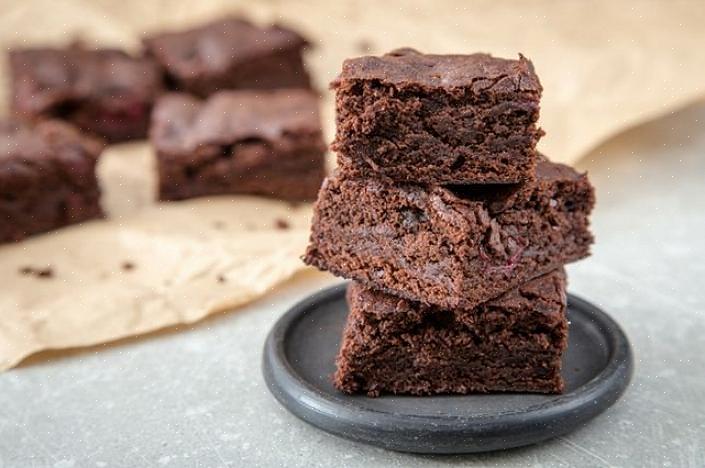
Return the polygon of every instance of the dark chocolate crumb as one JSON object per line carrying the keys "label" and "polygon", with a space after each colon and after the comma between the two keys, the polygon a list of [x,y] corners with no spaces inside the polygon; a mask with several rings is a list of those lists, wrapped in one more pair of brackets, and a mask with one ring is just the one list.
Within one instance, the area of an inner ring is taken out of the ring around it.
{"label": "dark chocolate crumb", "polygon": [[136,266],[133,262],[128,261],[124,261],[121,266],[124,271],[130,271],[134,270]]}
{"label": "dark chocolate crumb", "polygon": [[290,224],[285,220],[278,217],[275,221],[275,227],[278,229],[285,230],[290,228]]}
{"label": "dark chocolate crumb", "polygon": [[217,277],[217,281],[220,283],[224,283],[226,282],[226,278],[222,275],[218,275]]}
{"label": "dark chocolate crumb", "polygon": [[19,269],[19,273],[23,275],[31,275],[37,278],[46,279],[53,278],[55,274],[53,268],[50,266],[43,268],[37,268],[29,266],[24,266]]}
{"label": "dark chocolate crumb", "polygon": [[35,275],[39,278],[50,278],[54,277],[54,272],[52,268],[51,267],[48,267],[44,268],[35,270]]}

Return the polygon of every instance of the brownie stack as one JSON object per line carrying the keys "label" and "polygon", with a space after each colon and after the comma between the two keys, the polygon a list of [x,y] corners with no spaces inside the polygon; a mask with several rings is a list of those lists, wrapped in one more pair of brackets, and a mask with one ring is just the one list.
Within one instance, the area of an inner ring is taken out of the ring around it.
{"label": "brownie stack", "polygon": [[594,192],[585,175],[567,166],[550,162],[534,148],[542,133],[537,124],[542,88],[530,61],[521,56],[516,60],[498,59],[485,54],[463,55],[427,55],[405,48],[380,57],[364,57],[345,61],[341,75],[331,84],[336,93],[337,131],[333,147],[338,153],[338,170],[323,183],[316,205],[310,244],[304,258],[306,263],[353,280],[348,290],[349,313],[333,383],[344,392],[415,394],[459,393],[501,391],[562,392],[561,357],[567,346],[566,281],[563,265],[587,256],[592,239],[588,218],[594,203]]}

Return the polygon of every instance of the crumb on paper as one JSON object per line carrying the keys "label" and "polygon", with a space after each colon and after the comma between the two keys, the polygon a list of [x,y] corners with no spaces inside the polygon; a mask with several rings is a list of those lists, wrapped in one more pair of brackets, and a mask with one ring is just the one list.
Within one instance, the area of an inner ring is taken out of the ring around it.
{"label": "crumb on paper", "polygon": [[276,228],[281,230],[285,230],[290,228],[290,226],[289,222],[283,219],[279,218],[278,217],[275,221],[275,226]]}
{"label": "crumb on paper", "polygon": [[299,208],[302,204],[302,202],[294,201],[289,201],[287,202],[288,206],[292,209],[296,209]]}
{"label": "crumb on paper", "polygon": [[46,279],[53,278],[55,274],[53,268],[50,266],[40,268],[29,266],[24,266],[19,269],[19,273],[23,275],[31,275],[37,278]]}
{"label": "crumb on paper", "polygon": [[35,270],[35,275],[39,278],[51,278],[54,276],[54,272],[52,268],[50,267],[46,267],[46,268]]}
{"label": "crumb on paper", "polygon": [[226,281],[226,279],[224,275],[221,274],[217,276],[217,279],[218,283],[225,283]]}
{"label": "crumb on paper", "polygon": [[226,223],[220,220],[215,220],[213,223],[213,227],[218,230],[221,230],[226,228]]}
{"label": "crumb on paper", "polygon": [[125,271],[131,271],[135,269],[137,267],[136,266],[133,262],[129,261],[124,261],[121,266],[122,270]]}

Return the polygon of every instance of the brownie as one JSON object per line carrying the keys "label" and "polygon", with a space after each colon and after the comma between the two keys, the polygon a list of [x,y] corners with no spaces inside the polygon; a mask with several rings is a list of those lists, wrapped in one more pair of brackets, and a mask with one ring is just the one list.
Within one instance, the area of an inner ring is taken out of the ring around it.
{"label": "brownie", "polygon": [[159,179],[159,197],[163,200],[176,200],[199,196],[219,194],[249,194],[269,196],[294,201],[314,200],[324,176],[324,159],[326,147],[323,140],[317,97],[308,91],[299,89],[258,91],[248,90],[219,92],[204,101],[186,94],[169,94],[160,99],[155,108],[150,136],[156,150]]}
{"label": "brownie", "polygon": [[99,141],[82,135],[73,127],[61,121],[43,121],[34,126],[15,120],[0,120],[0,242],[18,241],[32,234],[44,232],[67,225],[102,216],[99,200],[100,193],[95,173],[95,165],[103,146]]}
{"label": "brownie", "polygon": [[163,68],[172,89],[183,90],[205,97],[218,90],[242,88],[267,89],[278,88],[310,88],[310,80],[303,61],[302,52],[308,43],[300,34],[279,25],[260,27],[240,18],[229,17],[188,30],[158,34],[143,40],[146,54],[154,57]]}
{"label": "brownie", "polygon": [[588,255],[593,238],[589,230],[588,216],[594,204],[594,192],[586,176],[564,165],[542,161],[537,165],[536,178],[527,184],[511,185],[426,186],[390,183],[381,179],[349,179],[336,174],[324,182],[315,206],[310,243],[303,260],[308,264],[409,299],[449,308],[472,308],[530,279]]}
{"label": "brownie", "polygon": [[338,152],[338,167],[354,176],[385,176],[399,182],[436,184],[459,183],[516,183],[532,178],[537,160],[536,143],[543,133],[536,125],[542,88],[530,61],[520,55],[518,60],[499,59],[486,54],[458,55],[436,55],[422,54],[412,49],[401,49],[380,57],[369,56],[345,60],[341,74],[330,86],[336,91],[336,109],[337,131],[333,149]]}
{"label": "brownie", "polygon": [[87,50],[76,44],[65,49],[49,48],[19,49],[10,51],[10,65],[12,76],[13,99],[12,104],[13,111],[20,116],[33,119],[44,118],[59,118],[70,122],[87,131],[113,142],[146,137],[148,128],[150,112],[154,101],[162,86],[162,78],[158,68],[152,60],[133,57],[120,50],[109,49]]}
{"label": "brownie", "polygon": [[561,374],[561,357],[567,345],[565,274],[559,269],[514,288],[496,298],[470,309],[443,309],[399,298],[354,282],[348,288],[349,312],[334,377],[334,386],[346,393],[366,393],[372,397],[382,393],[423,395],[445,393],[491,392],[496,391],[558,393],[564,389]]}

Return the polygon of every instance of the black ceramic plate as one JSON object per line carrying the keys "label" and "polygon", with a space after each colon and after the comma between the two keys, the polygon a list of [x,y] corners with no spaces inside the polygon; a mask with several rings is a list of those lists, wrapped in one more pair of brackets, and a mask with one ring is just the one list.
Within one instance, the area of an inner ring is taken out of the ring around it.
{"label": "black ceramic plate", "polygon": [[506,394],[419,397],[405,396],[384,396],[376,398],[346,395],[337,391],[330,381],[348,309],[345,300],[345,283],[322,291],[297,304],[278,321],[268,336],[263,355],[263,373],[269,388],[279,402],[298,417],[326,431],[346,438],[400,451],[443,454],[491,451],[536,443],[574,430],[612,405],[622,394],[630,381],[633,363],[628,340],[618,325],[602,311],[587,301],[568,295],[569,345],[562,366],[567,391],[562,395]]}

